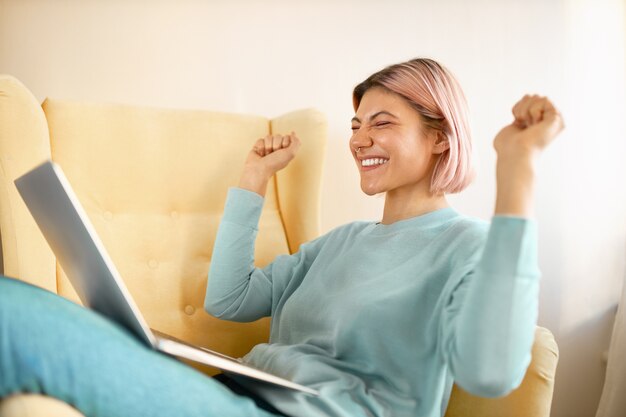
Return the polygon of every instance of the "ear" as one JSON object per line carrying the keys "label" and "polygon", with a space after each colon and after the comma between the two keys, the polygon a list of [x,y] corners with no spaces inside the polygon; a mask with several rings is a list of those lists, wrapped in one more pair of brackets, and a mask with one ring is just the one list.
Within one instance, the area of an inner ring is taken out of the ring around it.
{"label": "ear", "polygon": [[436,134],[432,150],[433,154],[440,154],[444,152],[449,149],[450,145],[447,136],[441,131],[436,131]]}

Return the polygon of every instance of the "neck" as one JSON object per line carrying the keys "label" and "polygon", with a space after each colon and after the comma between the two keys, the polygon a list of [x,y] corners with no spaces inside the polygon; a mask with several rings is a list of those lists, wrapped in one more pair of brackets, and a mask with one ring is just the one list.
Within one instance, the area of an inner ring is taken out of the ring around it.
{"label": "neck", "polygon": [[421,215],[429,212],[448,207],[450,207],[444,195],[434,195],[427,190],[420,188],[414,188],[402,189],[389,190],[386,194],[382,224],[391,224],[403,220]]}

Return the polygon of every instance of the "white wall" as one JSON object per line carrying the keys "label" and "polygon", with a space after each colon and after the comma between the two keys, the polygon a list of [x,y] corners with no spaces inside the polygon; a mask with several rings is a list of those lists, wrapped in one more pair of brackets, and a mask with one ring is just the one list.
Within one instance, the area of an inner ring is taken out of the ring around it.
{"label": "white wall", "polygon": [[524,92],[548,94],[563,111],[568,129],[543,156],[537,202],[541,265],[544,275],[540,305],[540,323],[553,330],[562,349],[552,414],[556,417],[586,417],[594,414],[605,374],[600,354],[606,349],[620,283],[625,273],[626,233],[626,131],[624,2],[619,0],[541,1],[392,1],[356,0],[332,1],[244,0],[194,1],[0,0],[0,72],[14,74],[38,96],[180,108],[198,108],[275,116],[297,108],[317,107],[328,115],[330,134],[323,185],[322,224],[324,231],[352,219],[380,217],[383,199],[361,196],[356,173],[347,150],[352,86],[385,65],[418,56],[437,58],[456,73],[466,91],[472,111],[479,176],[471,189],[449,200],[461,212],[489,219],[494,199],[494,156],[490,141],[499,128],[510,120],[510,107]]}

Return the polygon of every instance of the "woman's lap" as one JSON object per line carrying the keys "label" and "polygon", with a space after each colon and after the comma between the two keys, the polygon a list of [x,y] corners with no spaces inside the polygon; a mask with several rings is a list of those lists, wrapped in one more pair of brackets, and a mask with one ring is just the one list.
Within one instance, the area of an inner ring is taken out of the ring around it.
{"label": "woman's lap", "polygon": [[42,393],[68,402],[89,416],[133,417],[148,416],[272,416],[257,407],[251,399],[234,394],[220,383],[173,359],[147,348],[120,326],[94,313],[49,292],[12,279],[0,277],[0,398],[18,392]]}

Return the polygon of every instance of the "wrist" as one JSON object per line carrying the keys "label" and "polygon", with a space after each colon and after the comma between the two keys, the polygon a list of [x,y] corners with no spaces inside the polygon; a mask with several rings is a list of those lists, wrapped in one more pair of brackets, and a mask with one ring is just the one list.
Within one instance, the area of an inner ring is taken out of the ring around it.
{"label": "wrist", "polygon": [[500,162],[506,162],[507,164],[526,165],[535,165],[541,153],[539,150],[533,147],[525,146],[512,146],[510,147],[505,147],[496,149],[497,161]]}
{"label": "wrist", "polygon": [[238,187],[246,190],[254,192],[264,197],[271,175],[269,175],[261,169],[254,167],[250,167],[246,166],[240,178]]}
{"label": "wrist", "polygon": [[503,186],[512,183],[519,184],[521,183],[532,182],[535,176],[537,164],[538,154],[531,152],[521,152],[513,155],[509,154],[505,155],[498,155],[496,162],[496,177],[498,186]]}
{"label": "wrist", "polygon": [[535,158],[531,156],[527,157],[522,157],[518,156],[514,158],[499,158],[497,162],[496,177],[497,181],[495,215],[512,215],[522,217],[532,217],[534,209],[535,168]]}

